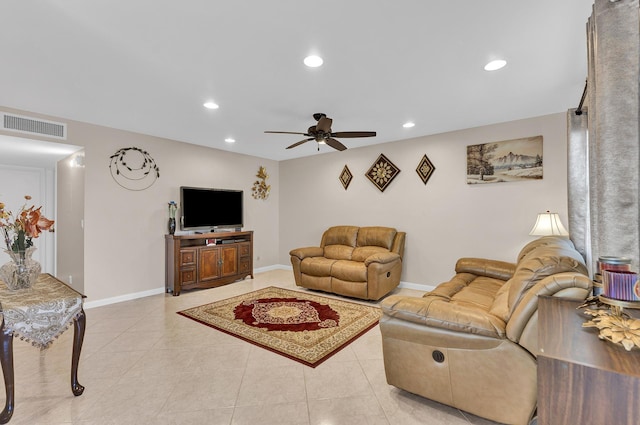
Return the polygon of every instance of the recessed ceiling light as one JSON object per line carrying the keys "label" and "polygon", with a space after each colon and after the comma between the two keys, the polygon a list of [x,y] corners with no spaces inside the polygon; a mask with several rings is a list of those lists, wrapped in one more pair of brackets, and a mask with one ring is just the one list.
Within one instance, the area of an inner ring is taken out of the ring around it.
{"label": "recessed ceiling light", "polygon": [[415,126],[415,123],[411,122],[407,122],[403,124],[403,127],[406,128],[410,128]]}
{"label": "recessed ceiling light", "polygon": [[504,60],[500,59],[498,60],[494,60],[486,64],[484,68],[487,71],[493,71],[498,70],[502,68],[508,63]]}
{"label": "recessed ceiling light", "polygon": [[311,56],[307,56],[304,60],[304,64],[309,67],[318,67],[322,65],[324,60],[320,57],[315,55],[309,55]]}
{"label": "recessed ceiling light", "polygon": [[230,143],[235,143],[236,140],[232,138],[227,138],[226,137],[225,142]]}
{"label": "recessed ceiling light", "polygon": [[219,107],[219,105],[214,102],[210,101],[209,101],[205,103],[204,102],[203,106],[208,109],[218,109]]}

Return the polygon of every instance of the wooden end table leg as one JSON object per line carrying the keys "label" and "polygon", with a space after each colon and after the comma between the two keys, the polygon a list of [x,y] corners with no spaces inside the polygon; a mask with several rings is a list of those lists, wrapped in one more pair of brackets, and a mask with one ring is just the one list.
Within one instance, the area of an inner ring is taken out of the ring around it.
{"label": "wooden end table leg", "polygon": [[84,392],[84,386],[80,385],[77,378],[80,355],[84,337],[86,325],[86,318],[84,310],[82,308],[74,322],[74,336],[72,356],[71,377],[71,388],[74,395],[79,396]]}
{"label": "wooden end table leg", "polygon": [[2,367],[5,386],[6,398],[6,403],[4,409],[0,414],[0,424],[5,424],[9,422],[14,412],[14,375],[13,352],[13,331],[5,329],[5,323],[3,318],[0,328],[0,344],[1,348],[0,357],[0,363]]}

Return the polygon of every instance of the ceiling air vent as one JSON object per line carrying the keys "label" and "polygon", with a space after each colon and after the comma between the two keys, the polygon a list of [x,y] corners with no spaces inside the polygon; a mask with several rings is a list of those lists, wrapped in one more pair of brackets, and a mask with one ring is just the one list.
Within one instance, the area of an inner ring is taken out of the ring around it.
{"label": "ceiling air vent", "polygon": [[38,119],[35,118],[0,112],[0,117],[2,120],[2,126],[0,129],[4,130],[50,137],[63,140],[66,140],[66,124],[62,123]]}

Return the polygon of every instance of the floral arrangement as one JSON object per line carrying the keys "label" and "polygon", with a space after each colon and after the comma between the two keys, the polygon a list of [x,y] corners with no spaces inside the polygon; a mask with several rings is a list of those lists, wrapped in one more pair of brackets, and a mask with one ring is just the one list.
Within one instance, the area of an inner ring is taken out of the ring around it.
{"label": "floral arrangement", "polygon": [[[24,204],[16,215],[5,209],[5,204],[0,201],[0,227],[2,230],[7,250],[16,253],[23,252],[34,244],[32,239],[38,238],[41,232],[46,231],[54,232],[54,221],[47,218],[41,213],[41,207],[32,206],[28,207]],[[31,196],[25,195],[27,201],[31,200]]]}

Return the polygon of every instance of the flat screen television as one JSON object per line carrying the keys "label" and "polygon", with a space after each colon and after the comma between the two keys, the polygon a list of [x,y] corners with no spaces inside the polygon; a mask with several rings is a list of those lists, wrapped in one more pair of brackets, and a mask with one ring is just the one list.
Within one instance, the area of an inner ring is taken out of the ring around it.
{"label": "flat screen television", "polygon": [[189,187],[180,187],[181,230],[190,230],[211,231],[222,228],[234,228],[238,229],[243,227],[243,190],[231,190],[207,188]]}

